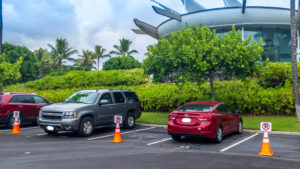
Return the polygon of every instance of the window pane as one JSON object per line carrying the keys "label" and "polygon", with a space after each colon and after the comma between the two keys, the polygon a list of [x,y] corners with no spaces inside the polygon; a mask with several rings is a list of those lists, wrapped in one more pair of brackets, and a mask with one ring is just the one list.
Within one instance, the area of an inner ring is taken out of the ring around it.
{"label": "window pane", "polygon": [[33,98],[36,104],[48,104],[48,100],[47,102],[44,98],[37,96],[33,96]]}
{"label": "window pane", "polygon": [[139,102],[138,96],[133,92],[125,92],[125,94],[127,98],[130,102]]}
{"label": "window pane", "polygon": [[115,98],[116,103],[125,103],[125,100],[123,96],[120,92],[115,92],[117,93],[113,93],[113,94]]}
{"label": "window pane", "polygon": [[83,93],[80,92],[76,93],[69,97],[66,101],[66,102],[71,103],[82,103],[91,104],[95,103],[99,95],[99,93]]}
{"label": "window pane", "polygon": [[100,103],[101,101],[102,100],[108,100],[108,104],[112,104],[113,102],[112,103],[112,98],[110,93],[106,93],[102,94],[102,95],[100,99]]}
{"label": "window pane", "polygon": [[32,97],[33,96],[27,95],[17,95],[19,96],[14,96],[10,101],[10,102],[15,103],[35,103]]}
{"label": "window pane", "polygon": [[188,105],[184,105],[179,108],[178,111],[191,112],[206,112],[210,111],[213,107],[212,105],[196,104],[186,104]]}

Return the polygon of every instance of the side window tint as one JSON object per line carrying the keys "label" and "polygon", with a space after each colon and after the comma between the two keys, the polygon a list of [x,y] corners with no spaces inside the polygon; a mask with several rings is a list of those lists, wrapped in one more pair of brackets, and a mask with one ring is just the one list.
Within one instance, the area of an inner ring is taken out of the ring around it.
{"label": "side window tint", "polygon": [[230,106],[226,105],[224,105],[226,113],[233,113],[233,111]]}
{"label": "side window tint", "polygon": [[108,104],[112,104],[113,102],[112,103],[112,98],[110,93],[106,93],[102,94],[102,95],[100,99],[100,103],[101,101],[102,100],[108,100]]}
{"label": "side window tint", "polygon": [[134,92],[125,92],[124,91],[125,95],[129,101],[130,102],[139,102],[139,100],[137,96]]}
{"label": "side window tint", "polygon": [[33,96],[27,95],[17,95],[19,96],[15,96],[9,101],[12,103],[35,103],[32,97]]}
{"label": "side window tint", "polygon": [[36,104],[49,104],[49,102],[43,98],[38,96],[33,96],[33,98]]}
{"label": "side window tint", "polygon": [[114,92],[116,93],[113,93],[116,103],[125,103],[125,100],[122,94],[123,93],[118,92]]}
{"label": "side window tint", "polygon": [[218,112],[219,111],[221,113],[225,113],[224,105],[222,105],[224,104],[220,105],[216,108]]}

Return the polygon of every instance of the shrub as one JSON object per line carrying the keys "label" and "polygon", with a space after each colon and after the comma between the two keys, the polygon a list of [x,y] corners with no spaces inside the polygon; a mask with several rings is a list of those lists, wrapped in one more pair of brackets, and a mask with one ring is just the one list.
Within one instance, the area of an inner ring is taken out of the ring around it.
{"label": "shrub", "polygon": [[47,76],[41,80],[34,81],[28,82],[25,86],[30,88],[42,90],[49,89],[60,89],[75,88],[86,87],[105,86],[112,87],[110,86],[129,85],[127,86],[144,84],[149,82],[148,77],[144,75],[142,69],[133,69],[131,70],[125,70],[127,71],[122,70],[100,71],[72,71],[64,75],[60,76]]}

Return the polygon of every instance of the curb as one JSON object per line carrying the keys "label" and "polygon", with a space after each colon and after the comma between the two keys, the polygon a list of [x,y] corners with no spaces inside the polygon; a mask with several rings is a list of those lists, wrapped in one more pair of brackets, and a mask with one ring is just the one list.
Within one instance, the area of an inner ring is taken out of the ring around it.
{"label": "curb", "polygon": [[[291,135],[300,136],[300,132],[293,132],[277,131],[273,131],[271,132],[270,133],[270,134],[281,135]],[[139,124],[137,125],[152,127],[162,127],[166,129],[167,129],[167,125],[150,124]],[[253,130],[247,129],[243,129],[244,132],[253,133],[264,133],[259,130]]]}

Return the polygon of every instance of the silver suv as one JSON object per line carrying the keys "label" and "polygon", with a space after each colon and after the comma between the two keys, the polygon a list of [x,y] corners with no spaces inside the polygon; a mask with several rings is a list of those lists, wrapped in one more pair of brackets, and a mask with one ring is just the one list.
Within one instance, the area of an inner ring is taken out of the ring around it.
{"label": "silver suv", "polygon": [[135,120],[141,116],[140,103],[138,96],[134,92],[127,90],[110,90],[86,90],[77,92],[72,95],[62,103],[54,104],[41,108],[38,119],[38,123],[40,127],[49,134],[55,134],[60,131],[69,131],[74,132],[81,136],[90,136],[93,132],[95,128],[107,126],[114,126],[114,115],[121,115],[123,119],[122,123],[124,128],[133,128],[135,125]]}

